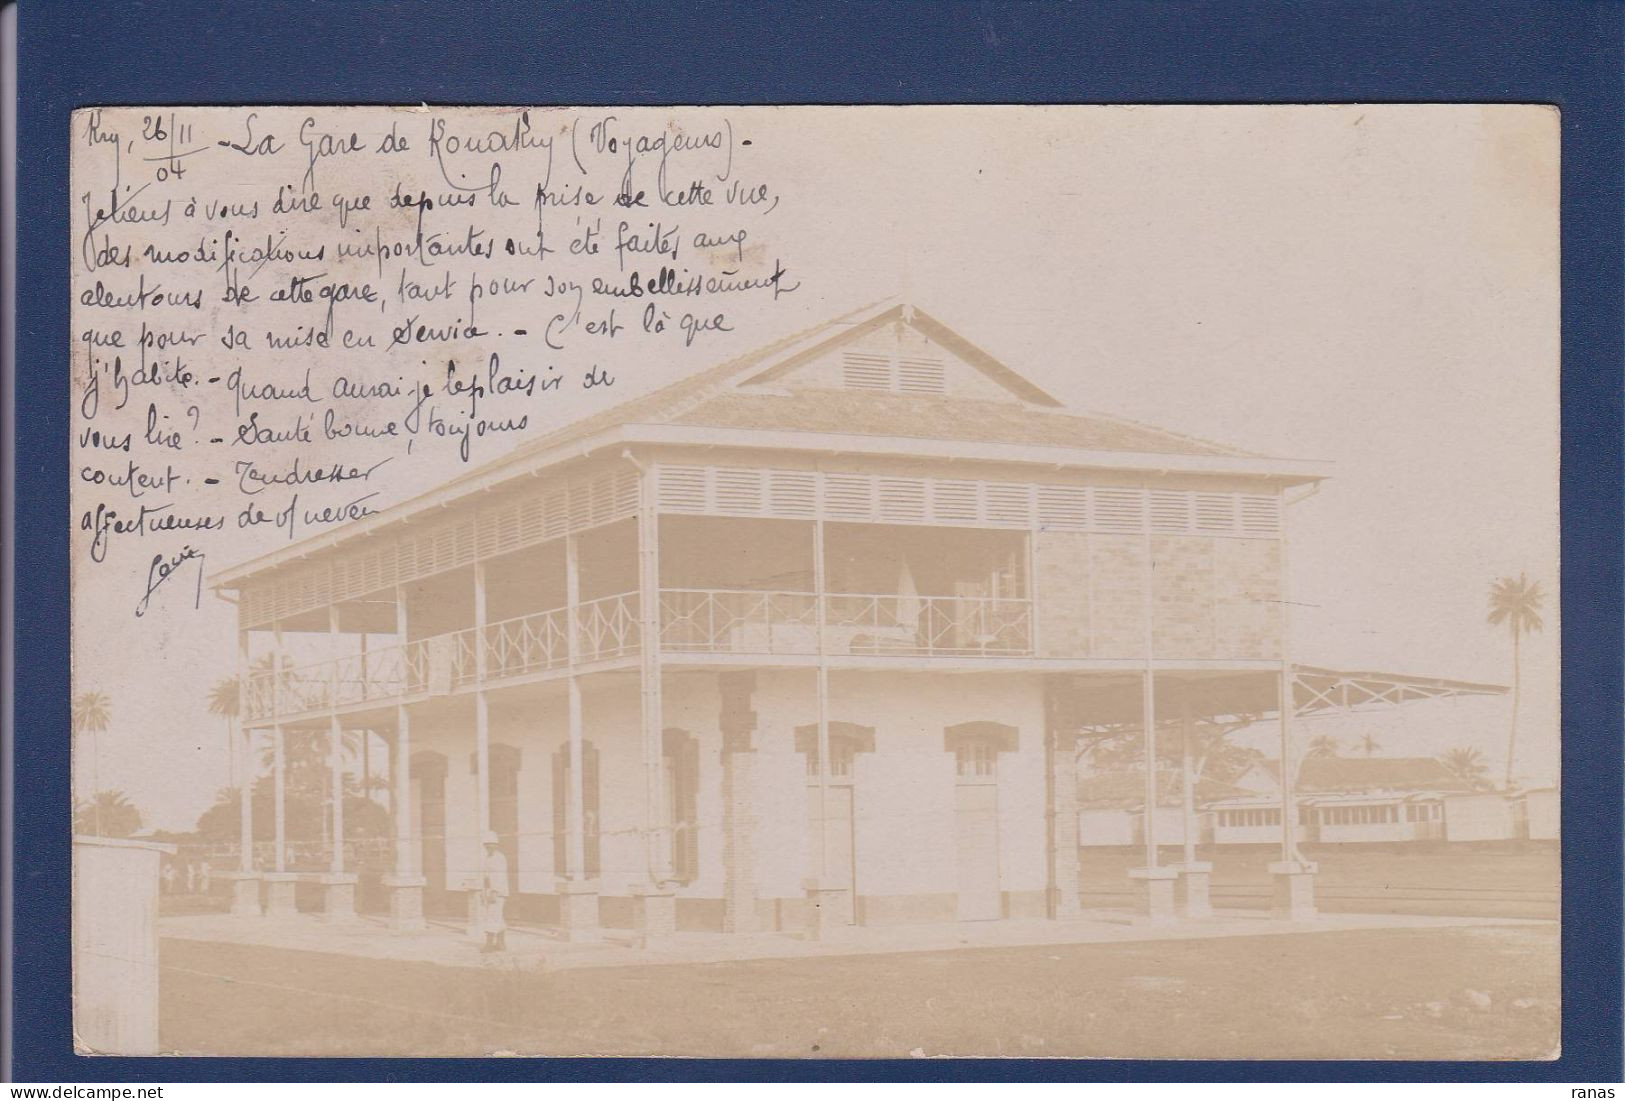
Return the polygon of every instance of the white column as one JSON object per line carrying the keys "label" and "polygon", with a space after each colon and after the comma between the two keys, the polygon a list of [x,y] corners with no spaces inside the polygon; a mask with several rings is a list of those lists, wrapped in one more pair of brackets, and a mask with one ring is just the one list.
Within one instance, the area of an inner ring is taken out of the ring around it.
{"label": "white column", "polygon": [[252,796],[256,769],[252,758],[253,740],[248,718],[249,681],[251,668],[248,631],[238,630],[238,683],[237,720],[241,733],[233,731],[233,737],[241,742],[241,759],[237,779],[240,795],[240,870],[246,873],[254,871],[253,855]]}
{"label": "white column", "polygon": [[392,797],[395,840],[395,874],[403,877],[415,874],[412,839],[410,756],[411,752],[409,711],[403,703],[396,708],[396,734],[394,750],[393,787]]}
{"label": "white column", "polygon": [[569,765],[566,799],[567,838],[566,851],[567,876],[577,882],[586,878],[585,859],[583,725],[581,694],[578,679],[573,675],[567,680],[568,710]]}
{"label": "white column", "polygon": [[1194,760],[1194,721],[1190,696],[1191,688],[1188,683],[1182,687],[1180,703],[1180,718],[1182,742],[1182,775],[1184,826],[1183,832],[1184,848],[1183,858],[1186,865],[1195,864],[1197,856],[1196,821],[1194,791],[1196,778],[1193,772]]}
{"label": "white column", "polygon": [[486,574],[484,561],[474,563],[474,608],[476,689],[475,698],[476,773],[476,827],[481,843],[490,826],[489,708],[486,690],[487,640]]}
{"label": "white column", "polygon": [[645,854],[648,877],[652,883],[661,883],[672,878],[672,850],[668,817],[664,810],[665,790],[663,740],[663,707],[660,627],[659,515],[652,469],[643,472],[637,531],[639,572],[639,613],[641,632],[641,712],[645,773]]}
{"label": "white column", "polygon": [[[411,744],[410,737],[410,715],[405,703],[396,706],[396,736],[394,750],[394,790],[392,804],[396,844],[395,871],[398,876],[406,877],[416,873],[412,839],[413,832],[410,765]],[[404,588],[396,586],[396,630],[400,646],[404,648],[408,639],[408,623]],[[402,665],[404,675],[406,658],[403,648]]]}
{"label": "white column", "polygon": [[334,654],[330,670],[329,702],[330,706],[329,737],[330,751],[332,818],[332,849],[329,868],[333,874],[342,874],[344,870],[344,836],[343,729],[336,711],[339,693],[339,665],[337,641],[339,634],[339,611],[337,605],[329,604],[330,653]]}
{"label": "white column", "polygon": [[[274,838],[275,849],[274,870],[280,872],[286,871],[286,820],[285,729],[278,721],[273,728]],[[283,640],[280,624],[273,627],[273,711],[279,718],[283,689]]]}
{"label": "white column", "polygon": [[1285,490],[1280,494],[1280,584],[1279,605],[1280,655],[1279,698],[1278,702],[1280,719],[1282,816],[1282,862],[1299,862],[1295,798],[1296,772],[1293,759],[1292,726],[1295,698],[1289,642],[1291,590],[1287,554]]}
{"label": "white column", "polygon": [[1145,784],[1144,826],[1147,869],[1155,869],[1158,865],[1156,822],[1158,791],[1156,760],[1156,721],[1154,665],[1154,552],[1150,495],[1148,489],[1144,495],[1143,516],[1144,529],[1142,586],[1143,590],[1142,609],[1143,642],[1145,665],[1143,676],[1142,713],[1144,728]]}
{"label": "white column", "polygon": [[570,674],[567,680],[569,767],[566,794],[566,877],[574,882],[585,879],[583,720],[580,687],[575,671],[579,647],[579,565],[577,536],[572,533],[566,536],[566,601]]}
{"label": "white column", "polygon": [[828,783],[830,763],[828,708],[828,672],[826,648],[827,588],[824,524],[821,513],[814,522],[814,592],[817,605],[815,682],[818,768],[818,811],[819,833],[816,857],[817,877],[821,888],[828,873]]}

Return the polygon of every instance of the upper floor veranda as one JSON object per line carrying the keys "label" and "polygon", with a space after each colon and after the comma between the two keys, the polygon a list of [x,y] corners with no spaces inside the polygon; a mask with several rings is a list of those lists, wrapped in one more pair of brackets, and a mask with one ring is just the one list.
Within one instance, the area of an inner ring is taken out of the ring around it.
{"label": "upper floor veranda", "polygon": [[545,435],[420,497],[225,572],[213,585],[237,593],[249,722],[263,723],[629,666],[800,664],[979,669],[1184,662],[1265,663],[1282,658],[1285,492],[1325,477],[1323,464],[1273,459],[1122,419],[1072,412],[1043,388],[911,305],[878,303],[805,330]]}
{"label": "upper floor veranda", "polygon": [[243,716],[251,724],[288,722],[582,673],[638,667],[648,655],[670,665],[812,665],[982,669],[1166,661],[1250,665],[1282,656],[1283,479],[1043,467],[785,454],[622,449],[460,496],[293,560],[242,568],[216,582],[237,592],[244,670]]}

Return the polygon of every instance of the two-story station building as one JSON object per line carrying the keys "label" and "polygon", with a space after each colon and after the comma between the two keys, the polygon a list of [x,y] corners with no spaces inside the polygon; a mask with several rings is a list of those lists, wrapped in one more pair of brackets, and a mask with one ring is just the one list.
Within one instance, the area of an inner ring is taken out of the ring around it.
{"label": "two-story station building", "polygon": [[[585,936],[600,928],[824,931],[836,925],[1078,914],[1076,735],[1090,725],[1274,711],[1285,693],[1302,707],[1334,701],[1336,680],[1298,681],[1286,648],[1284,520],[1288,495],[1325,476],[1322,464],[1267,458],[1128,421],[1078,413],[922,311],[880,305],[817,327],[536,440],[427,494],[224,572],[213,584],[237,596],[246,737],[270,740],[280,762],[285,739],[368,730],[390,739],[396,855],[389,887],[397,927],[421,924],[423,911],[460,907],[491,830],[509,857],[514,914]],[[240,873],[238,909],[284,913],[293,903],[279,802],[274,860]],[[1138,877],[1149,913],[1168,913],[1181,866],[1157,868],[1154,850]],[[1309,873],[1287,837],[1280,871],[1286,904],[1307,913]],[[347,913],[355,881],[338,844],[325,879],[330,914]],[[292,634],[327,635],[328,659],[298,664],[287,656]]]}

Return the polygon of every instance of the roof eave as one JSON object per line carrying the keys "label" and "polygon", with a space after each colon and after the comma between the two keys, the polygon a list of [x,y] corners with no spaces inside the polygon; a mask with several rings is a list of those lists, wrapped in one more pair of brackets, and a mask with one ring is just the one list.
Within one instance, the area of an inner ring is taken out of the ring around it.
{"label": "roof eave", "polygon": [[1203,455],[1123,451],[1043,445],[946,440],[925,438],[720,427],[697,425],[637,424],[626,426],[629,440],[650,444],[790,450],[878,456],[925,457],[1010,463],[1057,468],[1131,470],[1146,474],[1189,473],[1272,477],[1291,485],[1316,482],[1332,476],[1332,463],[1325,461],[1225,455]]}
{"label": "roof eave", "polygon": [[1290,485],[1318,481],[1330,476],[1330,462],[1218,455],[1183,455],[861,435],[631,422],[545,450],[526,454],[407,500],[337,530],[284,547],[213,575],[207,582],[213,590],[232,589],[249,576],[321,553],[475,494],[490,491],[501,484],[609,449],[629,445],[784,450],[824,453],[1011,463],[1055,468],[1133,471],[1143,474],[1197,474],[1269,477]]}

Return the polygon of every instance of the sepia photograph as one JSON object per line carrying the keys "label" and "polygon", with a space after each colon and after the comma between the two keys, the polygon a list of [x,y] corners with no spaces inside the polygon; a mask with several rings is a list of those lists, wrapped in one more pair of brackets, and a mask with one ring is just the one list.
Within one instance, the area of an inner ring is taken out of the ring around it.
{"label": "sepia photograph", "polygon": [[1556,1060],[1560,1046],[1559,111],[1544,105],[442,107],[422,106],[86,106],[72,115],[72,774],[74,1041],[81,1055]]}

